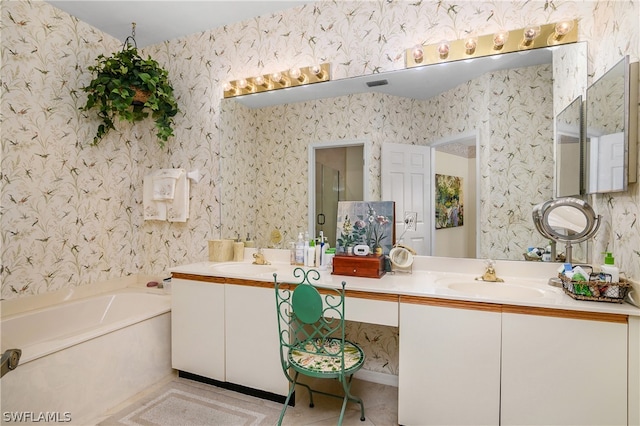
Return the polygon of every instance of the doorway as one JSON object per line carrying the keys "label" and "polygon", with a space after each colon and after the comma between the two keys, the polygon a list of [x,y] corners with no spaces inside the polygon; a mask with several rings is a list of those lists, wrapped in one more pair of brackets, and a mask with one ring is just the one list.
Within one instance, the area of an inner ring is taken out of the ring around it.
{"label": "doorway", "polygon": [[368,153],[367,143],[363,141],[341,141],[337,142],[313,144],[309,151],[309,163],[312,169],[309,175],[309,232],[312,237],[317,237],[321,230],[332,248],[336,246],[337,224],[337,209],[339,201],[363,201],[368,193],[368,177],[365,173]]}

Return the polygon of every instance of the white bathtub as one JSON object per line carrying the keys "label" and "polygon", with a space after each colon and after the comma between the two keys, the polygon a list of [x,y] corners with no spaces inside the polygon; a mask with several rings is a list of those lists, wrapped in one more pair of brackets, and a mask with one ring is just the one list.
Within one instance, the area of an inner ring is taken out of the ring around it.
{"label": "white bathtub", "polygon": [[18,367],[4,376],[0,381],[1,389],[2,423],[7,422],[5,413],[29,413],[37,418],[41,413],[58,413],[59,418],[71,417],[71,424],[88,424],[109,409],[171,374],[170,349],[170,296],[146,292],[142,289],[122,289],[109,294],[103,294],[2,318],[1,350],[16,348],[23,350]]}

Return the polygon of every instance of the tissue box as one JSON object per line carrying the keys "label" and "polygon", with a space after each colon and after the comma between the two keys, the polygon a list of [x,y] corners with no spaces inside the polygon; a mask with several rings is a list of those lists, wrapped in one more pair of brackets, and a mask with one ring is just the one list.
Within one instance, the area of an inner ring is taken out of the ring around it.
{"label": "tissue box", "polygon": [[336,255],[333,260],[333,275],[343,275],[370,278],[379,278],[385,274],[384,261],[384,256],[371,254],[364,256],[337,254]]}

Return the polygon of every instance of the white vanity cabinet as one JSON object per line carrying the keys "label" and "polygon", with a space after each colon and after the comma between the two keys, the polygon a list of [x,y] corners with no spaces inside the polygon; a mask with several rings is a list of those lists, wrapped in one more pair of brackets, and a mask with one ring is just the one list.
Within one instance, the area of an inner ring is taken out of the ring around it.
{"label": "white vanity cabinet", "polygon": [[509,313],[504,312],[502,316],[502,382],[501,421],[503,425],[525,424],[531,425],[627,425],[627,323]]}
{"label": "white vanity cabinet", "polygon": [[225,286],[221,284],[186,279],[172,278],[172,319],[171,323],[172,333],[172,368],[225,382]]}
{"label": "white vanity cabinet", "polygon": [[416,298],[415,303],[400,303],[399,380],[398,423],[404,425],[467,425],[498,424],[500,407],[500,365],[501,313],[488,310],[458,309],[422,304],[428,300]]}
{"label": "white vanity cabinet", "polygon": [[287,395],[289,382],[284,375],[281,364],[276,311],[275,289],[271,288],[263,288],[254,286],[236,285],[226,285],[225,292],[226,378],[228,382],[281,395]]}
{"label": "white vanity cabinet", "polygon": [[400,297],[399,424],[405,425],[487,425],[627,425],[628,405],[627,379],[628,329],[627,316],[517,306],[412,297]]}

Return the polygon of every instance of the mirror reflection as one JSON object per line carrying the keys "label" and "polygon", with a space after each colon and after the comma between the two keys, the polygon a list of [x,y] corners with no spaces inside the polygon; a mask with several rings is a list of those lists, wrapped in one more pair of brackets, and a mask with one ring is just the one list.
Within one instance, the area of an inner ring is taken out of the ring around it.
{"label": "mirror reflection", "polygon": [[582,96],[577,98],[559,114],[556,117],[556,139],[555,137],[556,155],[555,163],[556,169],[556,196],[561,197],[577,195],[581,194],[581,154],[582,106]]}
{"label": "mirror reflection", "polygon": [[[631,103],[630,98],[629,57],[627,56],[606,73],[588,88],[586,103],[586,148],[585,173],[587,193],[599,193],[625,191],[629,182],[629,164],[636,164],[636,158],[630,158],[629,132],[630,128],[630,116],[629,107]],[[631,180],[635,182],[635,172]]]}
{"label": "mirror reflection", "polygon": [[[558,92],[571,101],[581,89],[574,86],[576,72],[573,68],[566,79],[555,78],[554,69],[562,67],[562,61],[579,62],[575,57],[584,58],[583,71],[586,79],[586,47],[584,43],[554,47],[556,55],[547,49],[424,67],[334,81],[300,88],[305,93],[314,86],[323,86],[319,95],[293,95],[286,90],[224,100],[221,116],[221,235],[226,238],[249,234],[263,247],[269,246],[269,235],[273,229],[280,229],[284,242],[294,239],[298,232],[309,228],[308,196],[309,180],[308,150],[311,145],[363,139],[371,147],[366,170],[368,192],[362,196],[364,200],[381,200],[381,147],[388,142],[429,147],[472,135],[475,140],[477,168],[474,185],[467,189],[475,194],[476,218],[464,217],[464,223],[477,223],[475,256],[483,258],[520,260],[529,245],[547,245],[536,233],[530,218],[533,205],[552,196],[554,187],[553,138],[554,98]],[[341,96],[329,89],[333,83],[349,87],[347,94]],[[387,84],[369,88],[365,82],[386,80]],[[287,96],[292,103],[280,104],[277,97]],[[485,62],[493,68],[477,74]],[[431,230],[434,237],[451,229]],[[422,97],[422,87],[431,91],[426,99]],[[531,59],[538,53],[547,57],[543,60]],[[421,213],[431,218],[433,208]],[[461,78],[452,86],[446,85],[457,78]],[[512,63],[505,69],[502,60]],[[409,205],[403,209],[413,211]]]}

